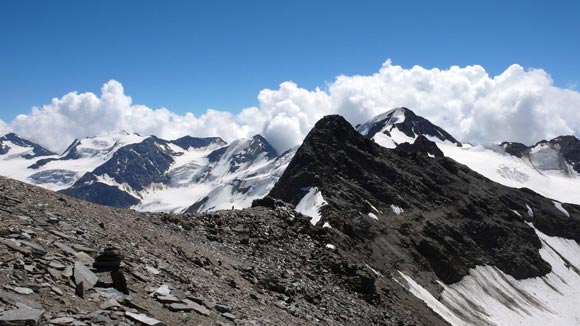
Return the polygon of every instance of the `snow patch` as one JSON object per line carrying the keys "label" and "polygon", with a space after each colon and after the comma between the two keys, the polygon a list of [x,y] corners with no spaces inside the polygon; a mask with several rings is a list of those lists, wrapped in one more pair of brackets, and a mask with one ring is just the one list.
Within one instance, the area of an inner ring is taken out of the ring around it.
{"label": "snow patch", "polygon": [[372,267],[367,264],[364,265],[371,270],[375,275],[380,276],[384,276],[381,273],[374,269]]}
{"label": "snow patch", "polygon": [[496,146],[470,146],[466,144],[462,147],[444,143],[438,143],[438,147],[442,150],[445,156],[453,159],[495,182],[514,188],[527,187],[544,196],[562,202],[580,204],[580,188],[579,179],[572,176],[576,175],[561,170],[562,161],[558,161],[559,154],[541,144],[531,150],[536,152],[531,155],[531,159],[516,157],[497,150]]}
{"label": "snow patch", "polygon": [[310,222],[314,225],[320,220],[321,216],[319,211],[322,206],[327,205],[327,203],[322,196],[321,192],[319,191],[317,187],[308,187],[308,191],[298,204],[295,209],[298,212],[311,217]]}
{"label": "snow patch", "polygon": [[570,215],[568,211],[564,208],[563,207],[561,203],[556,201],[553,201],[554,206],[567,217],[570,218]]}
{"label": "snow patch", "polygon": [[370,212],[369,211],[368,216],[376,220],[378,220],[377,214],[376,216],[374,213]]}
{"label": "snow patch", "polygon": [[527,204],[526,203],[527,213],[530,218],[533,218],[534,216],[534,214],[532,208]]}
{"label": "snow patch", "polygon": [[326,248],[330,249],[335,250],[336,248],[334,245],[330,244],[326,244]]}
{"label": "snow patch", "polygon": [[324,222],[323,227],[324,228],[332,228],[332,227],[328,222]]}
{"label": "snow patch", "polygon": [[366,199],[365,201],[375,212],[379,214],[381,213],[383,213],[379,210],[368,201]]}
{"label": "snow patch", "polygon": [[512,212],[518,216],[521,217],[521,214],[515,210],[511,209]]}
{"label": "snow patch", "polygon": [[390,205],[391,208],[393,212],[397,215],[399,215],[405,211],[401,208],[397,206],[392,204],[393,205]]}

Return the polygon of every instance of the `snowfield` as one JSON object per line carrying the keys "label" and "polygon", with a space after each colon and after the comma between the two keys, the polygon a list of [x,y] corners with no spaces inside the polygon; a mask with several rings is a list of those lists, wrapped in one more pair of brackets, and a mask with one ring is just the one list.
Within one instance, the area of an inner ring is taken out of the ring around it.
{"label": "snowfield", "polygon": [[526,158],[520,158],[504,153],[498,152],[482,146],[477,146],[473,147],[468,145],[461,147],[454,146],[444,143],[437,143],[438,147],[441,149],[445,156],[449,157],[467,166],[473,170],[496,182],[510,187],[517,188],[527,187],[544,196],[562,202],[567,203],[580,204],[580,181],[577,174],[559,170],[543,170],[538,167],[554,167],[554,163],[547,164],[544,160],[536,166],[537,162],[533,162]]}
{"label": "snowfield", "polygon": [[452,325],[460,326],[477,325],[520,325],[531,326],[562,325],[580,325],[580,310],[576,299],[580,297],[580,246],[573,240],[547,236],[536,229],[536,233],[544,244],[540,250],[541,257],[552,266],[552,272],[542,277],[532,278],[519,281],[492,266],[478,266],[459,282],[451,285],[441,284],[444,289],[438,300],[405,273],[399,272],[402,278],[396,280],[407,288],[412,294],[421,299],[432,309]]}
{"label": "snowfield", "polygon": [[320,208],[328,203],[323,198],[321,193],[317,187],[309,187],[305,195],[297,205],[295,209],[296,211],[305,215],[311,217],[310,223],[314,225],[321,219]]}

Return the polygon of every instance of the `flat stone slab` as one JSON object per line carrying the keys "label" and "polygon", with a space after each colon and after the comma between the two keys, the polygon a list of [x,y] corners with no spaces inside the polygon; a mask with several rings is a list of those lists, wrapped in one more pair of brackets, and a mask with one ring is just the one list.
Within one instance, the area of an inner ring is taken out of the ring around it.
{"label": "flat stone slab", "polygon": [[0,238],[0,243],[5,245],[12,249],[21,253],[25,255],[26,256],[30,256],[32,252],[31,251],[31,250],[22,246],[21,247],[19,242],[11,239],[6,239]]}
{"label": "flat stone slab", "polygon": [[32,289],[24,287],[14,287],[13,290],[18,293],[20,294],[27,295],[34,293],[34,291]]}
{"label": "flat stone slab", "polygon": [[97,251],[96,249],[92,248],[79,244],[73,244],[72,246],[75,250],[84,252],[89,253],[96,253]]}
{"label": "flat stone slab", "polygon": [[166,325],[163,322],[147,316],[147,315],[143,314],[139,314],[133,313],[127,311],[125,314],[127,318],[132,319],[130,320],[136,321],[148,326],[162,326]]}
{"label": "flat stone slab", "polygon": [[53,244],[66,253],[73,256],[76,256],[77,252],[69,246],[60,242],[54,242]]}
{"label": "flat stone slab", "polygon": [[0,300],[7,302],[14,305],[20,304],[31,308],[38,309],[42,309],[43,307],[41,304],[27,298],[21,295],[0,289]]}
{"label": "flat stone slab", "polygon": [[34,255],[41,256],[47,254],[47,250],[44,247],[37,243],[21,240],[20,243],[30,249]]}
{"label": "flat stone slab", "polygon": [[74,267],[74,278],[76,286],[76,291],[79,296],[84,297],[84,292],[94,287],[98,280],[98,277],[91,271],[82,263],[76,260]]}
{"label": "flat stone slab", "polygon": [[166,295],[168,296],[157,296],[156,298],[159,302],[166,303],[177,303],[181,302],[181,300],[175,296],[171,295]]}
{"label": "flat stone slab", "polygon": [[210,310],[203,306],[197,303],[187,299],[184,299],[182,302],[186,304],[188,306],[192,308],[190,309],[200,314],[205,316],[209,316],[211,312],[210,311]]}
{"label": "flat stone slab", "polygon": [[24,308],[19,309],[11,310],[0,312],[0,325],[38,325],[40,319],[45,311],[44,309]]}
{"label": "flat stone slab", "polygon": [[232,320],[232,321],[236,319],[236,316],[230,313],[222,313],[222,316],[227,319]]}
{"label": "flat stone slab", "polygon": [[51,324],[60,325],[66,325],[74,323],[77,320],[71,317],[59,317],[61,318],[57,318],[49,320],[50,325]]}
{"label": "flat stone slab", "polygon": [[90,256],[84,252],[78,252],[75,256],[77,260],[81,262],[86,265],[91,265],[94,263],[94,259]]}

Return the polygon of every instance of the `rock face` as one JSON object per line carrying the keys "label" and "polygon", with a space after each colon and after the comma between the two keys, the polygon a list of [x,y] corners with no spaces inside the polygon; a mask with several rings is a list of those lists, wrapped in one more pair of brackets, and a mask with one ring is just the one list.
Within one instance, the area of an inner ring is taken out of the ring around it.
{"label": "rock face", "polygon": [[420,134],[412,144],[406,143],[399,144],[396,148],[397,151],[411,156],[420,155],[430,157],[436,157],[440,158],[444,157],[443,152],[439,149],[435,143],[429,140]]}
{"label": "rock face", "polygon": [[[546,275],[552,268],[541,257],[538,251],[541,246],[540,240],[526,222],[530,222],[544,233],[580,241],[580,206],[565,205],[572,218],[567,218],[556,208],[553,202],[531,191],[508,188],[492,182],[462,165],[440,155],[433,158],[423,155],[408,155],[422,150],[389,150],[360,135],[341,116],[327,116],[316,124],[269,195],[297,206],[309,187],[317,187],[327,204],[320,209],[322,217],[320,225],[327,223],[338,232],[338,248],[355,248],[361,256],[372,257],[372,264],[380,270],[415,269],[418,265],[425,274],[433,273],[446,284],[459,281],[476,265],[492,265],[517,279]],[[424,139],[409,147],[435,149]],[[528,205],[533,211],[533,218],[526,218]]]}

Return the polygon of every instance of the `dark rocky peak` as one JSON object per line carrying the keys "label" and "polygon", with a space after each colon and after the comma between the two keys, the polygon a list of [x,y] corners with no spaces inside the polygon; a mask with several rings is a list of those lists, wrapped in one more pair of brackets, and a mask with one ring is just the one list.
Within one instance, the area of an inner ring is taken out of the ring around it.
{"label": "dark rocky peak", "polygon": [[250,157],[254,157],[262,153],[265,153],[267,158],[270,159],[276,158],[278,155],[278,153],[264,137],[258,134],[252,137],[249,146],[248,153]]}
{"label": "dark rocky peak", "polygon": [[193,148],[195,149],[207,147],[211,145],[216,146],[224,146],[228,144],[219,137],[209,137],[201,138],[189,136],[185,136],[170,142],[186,150]]}
{"label": "dark rocky peak", "polygon": [[61,155],[64,159],[64,157],[68,157],[72,159],[76,157],[78,157],[78,151],[75,149],[80,145],[81,141],[80,139],[75,139],[65,150]]}
{"label": "dark rocky peak", "polygon": [[11,148],[8,143],[21,147],[27,147],[32,148],[32,153],[28,153],[21,156],[26,159],[31,159],[36,157],[56,155],[56,154],[49,150],[37,144],[25,139],[14,133],[8,133],[0,138],[0,155],[7,154]]}
{"label": "dark rocky peak", "polygon": [[110,160],[93,171],[95,175],[102,176],[106,174],[120,184],[127,183],[134,190],[139,191],[152,183],[166,183],[168,178],[165,174],[174,161],[173,157],[174,153],[170,148],[167,141],[154,136],[150,136],[141,142],[128,145],[121,148],[114,153]]}
{"label": "dark rocky peak", "polygon": [[530,152],[530,147],[527,146],[521,143],[513,142],[503,142],[499,145],[503,148],[505,152],[509,154],[520,158],[529,156]]}
{"label": "dark rocky peak", "polygon": [[[282,176],[268,195],[296,206],[305,196],[305,189],[318,188],[326,204],[319,209],[321,216],[318,226],[328,223],[337,248],[348,248],[368,264],[388,273],[409,269],[423,273],[425,284],[434,284],[434,275],[446,283],[457,282],[477,265],[492,265],[517,279],[546,275],[552,267],[540,257],[541,242],[527,222],[531,222],[544,233],[580,241],[580,206],[563,204],[571,217],[564,216],[555,206],[553,201],[531,191],[509,188],[493,182],[451,159],[444,157],[429,158],[423,155],[409,155],[405,152],[383,148],[354,130],[346,120],[339,116],[327,116],[318,122],[305,139]],[[433,148],[422,138],[416,146]],[[528,206],[534,211],[533,218],[528,215]]]}
{"label": "dark rocky peak", "polygon": [[436,138],[442,141],[448,141],[459,146],[463,145],[447,132],[441,128],[433,124],[428,120],[415,114],[412,110],[403,107],[394,109],[379,115],[364,124],[357,126],[357,130],[364,136],[368,138],[373,138],[378,132],[383,132],[389,136],[393,129],[397,129],[408,137],[415,138],[421,135],[432,138]]}
{"label": "dark rocky peak", "polygon": [[436,143],[429,140],[421,135],[417,137],[413,144],[405,143],[399,144],[396,148],[397,151],[404,153],[411,156],[420,155],[430,157],[444,157],[443,152],[437,147]]}
{"label": "dark rocky peak", "polygon": [[70,196],[104,205],[127,208],[140,202],[129,193],[140,191],[154,183],[166,183],[170,180],[166,173],[174,161],[175,154],[168,145],[168,141],[152,136],[140,142],[127,145],[117,150],[107,162],[101,165],[91,172],[87,173],[72,186],[62,192]]}

